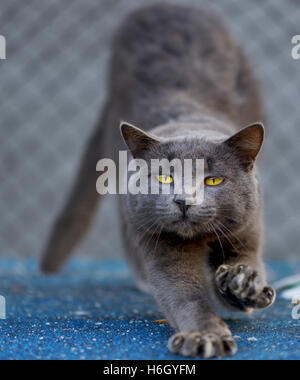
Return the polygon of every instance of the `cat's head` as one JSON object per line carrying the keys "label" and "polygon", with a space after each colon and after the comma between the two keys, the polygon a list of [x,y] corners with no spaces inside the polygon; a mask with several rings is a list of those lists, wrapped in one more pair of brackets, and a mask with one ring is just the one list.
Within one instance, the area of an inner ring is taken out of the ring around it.
{"label": "cat's head", "polygon": [[[134,158],[144,160],[148,163],[149,194],[129,194],[127,198],[127,211],[129,219],[140,229],[154,234],[162,231],[175,234],[186,239],[191,239],[202,235],[218,233],[228,234],[246,226],[260,206],[260,193],[259,186],[254,169],[254,164],[261,147],[264,136],[264,126],[260,123],[256,123],[245,128],[228,138],[212,140],[196,137],[192,137],[169,139],[163,139],[145,132],[138,128],[127,123],[121,123],[121,131],[124,139]],[[151,167],[151,159],[166,159],[170,161],[176,158],[181,160],[188,159],[204,159],[204,175],[202,179],[204,187],[204,201],[199,204],[188,204],[187,199],[188,195],[182,194],[174,194],[174,179],[171,172],[152,172]],[[151,180],[158,181],[161,189],[160,194],[152,194],[150,189]],[[170,194],[162,194],[162,188],[166,185],[170,186]]]}

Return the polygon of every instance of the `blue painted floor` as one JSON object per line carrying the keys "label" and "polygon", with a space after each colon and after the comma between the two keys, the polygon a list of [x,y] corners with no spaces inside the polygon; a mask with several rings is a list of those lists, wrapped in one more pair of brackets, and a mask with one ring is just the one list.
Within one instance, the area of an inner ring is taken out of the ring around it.
{"label": "blue painted floor", "polygon": [[[75,260],[58,276],[48,278],[40,275],[35,261],[0,259],[0,294],[5,296],[7,304],[7,320],[0,320],[0,359],[178,359],[179,357],[169,354],[166,344],[173,330],[167,325],[152,322],[163,317],[150,297],[141,293],[136,289],[125,264],[119,261],[115,262],[84,260]],[[234,359],[300,359],[300,320],[291,319],[291,304],[279,298],[275,305],[268,310],[246,319],[238,317],[228,321],[239,345],[239,350]],[[271,263],[268,268],[271,281],[300,271],[300,264]]]}

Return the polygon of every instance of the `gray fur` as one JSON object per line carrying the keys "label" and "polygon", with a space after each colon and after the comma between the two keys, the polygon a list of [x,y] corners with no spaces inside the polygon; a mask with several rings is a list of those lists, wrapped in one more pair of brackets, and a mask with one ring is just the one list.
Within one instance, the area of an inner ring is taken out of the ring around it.
{"label": "gray fur", "polygon": [[[118,150],[123,148],[118,126],[120,120],[127,120],[140,128],[122,122],[123,136],[133,156],[148,161],[152,158],[205,158],[205,174],[224,177],[225,181],[220,186],[205,189],[204,204],[189,206],[184,219],[173,195],[132,195],[120,196],[120,216],[127,257],[140,288],[151,293],[177,333],[169,341],[170,350],[181,355],[210,357],[235,354],[236,346],[229,329],[217,313],[210,295],[213,290],[223,304],[241,310],[247,310],[269,306],[274,300],[275,292],[266,285],[264,268],[261,257],[262,229],[262,197],[256,168],[254,162],[263,142],[262,109],[258,86],[242,50],[217,16],[207,11],[168,5],[158,5],[139,10],[127,18],[116,37],[111,66],[109,98],[100,122],[88,145],[74,190],[52,233],[43,259],[42,268],[48,272],[57,270],[86,231],[100,196],[96,196],[96,162],[103,157],[117,158]],[[242,263],[245,273],[239,271]],[[240,130],[251,123],[250,127]]]}

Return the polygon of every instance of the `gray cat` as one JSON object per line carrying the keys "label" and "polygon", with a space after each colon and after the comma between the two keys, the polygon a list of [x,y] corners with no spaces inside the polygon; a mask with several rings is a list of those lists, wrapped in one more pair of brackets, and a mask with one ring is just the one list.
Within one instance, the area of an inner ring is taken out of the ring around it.
{"label": "gray cat", "polygon": [[[153,158],[205,159],[205,195],[203,204],[189,205],[185,194],[129,195],[120,196],[121,225],[128,259],[140,288],[152,294],[176,332],[169,340],[169,347],[172,353],[188,356],[208,358],[235,354],[237,347],[230,330],[217,313],[214,305],[216,300],[234,310],[245,311],[268,307],[274,302],[276,292],[266,283],[264,266],[261,257],[262,229],[262,197],[255,162],[264,139],[263,117],[259,89],[243,52],[218,17],[207,11],[164,4],[145,8],[135,12],[127,18],[116,37],[111,64],[108,100],[98,126],[90,140],[84,156],[76,183],[65,208],[56,223],[43,258],[42,267],[47,273],[56,271],[88,229],[100,198],[95,187],[98,174],[95,169],[97,161],[104,157],[117,160],[119,150],[123,148],[118,127],[120,120],[127,120],[138,127],[125,122],[121,123],[121,132],[133,158],[142,158],[148,162]],[[171,183],[173,179],[169,172],[163,175]]]}

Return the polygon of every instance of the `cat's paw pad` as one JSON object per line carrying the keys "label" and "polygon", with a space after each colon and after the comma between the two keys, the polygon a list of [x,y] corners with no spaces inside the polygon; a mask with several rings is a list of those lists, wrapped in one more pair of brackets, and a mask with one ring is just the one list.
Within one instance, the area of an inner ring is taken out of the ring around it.
{"label": "cat's paw pad", "polygon": [[171,353],[181,355],[187,357],[202,357],[206,359],[216,357],[233,356],[237,351],[237,347],[236,343],[232,337],[228,335],[223,336],[213,333],[205,333],[195,332],[190,334],[184,333],[178,333],[173,335],[169,340],[168,345]]}
{"label": "cat's paw pad", "polygon": [[238,306],[242,309],[253,308],[266,308],[274,303],[276,295],[275,290],[269,286],[263,286],[258,273],[251,266],[243,265],[237,265],[233,266],[225,265],[221,265],[216,272],[216,284],[220,293],[234,306]]}

